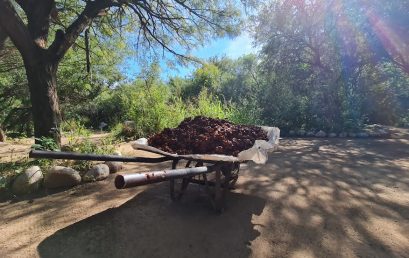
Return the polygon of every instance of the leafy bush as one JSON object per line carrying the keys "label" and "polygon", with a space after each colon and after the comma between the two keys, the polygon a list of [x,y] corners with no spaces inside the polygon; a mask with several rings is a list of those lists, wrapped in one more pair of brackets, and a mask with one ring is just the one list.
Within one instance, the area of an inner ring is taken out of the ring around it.
{"label": "leafy bush", "polygon": [[205,116],[215,118],[223,118],[223,119],[231,117],[231,109],[228,105],[224,104],[219,100],[211,94],[209,93],[207,89],[203,89],[199,94],[197,98],[193,99],[191,103],[189,104],[188,109],[186,114],[188,117],[201,116]]}
{"label": "leafy bush", "polygon": [[[99,142],[93,142],[91,139],[87,138],[85,139],[76,141],[76,142],[69,145],[64,146],[64,151],[76,152],[80,153],[93,154],[101,154],[99,155],[108,154],[112,154],[115,150],[114,146],[114,142],[112,138],[107,138],[103,139]],[[66,162],[66,165],[71,165],[75,169],[81,171],[85,171],[92,167],[93,161],[79,160],[72,162],[70,161]]]}
{"label": "leafy bush", "polygon": [[69,120],[67,121],[63,121],[61,124],[61,130],[65,135],[72,136],[82,136],[87,137],[91,135],[91,131],[86,128],[85,125],[77,120]]}
{"label": "leafy bush", "polygon": [[[165,128],[169,128],[176,127],[181,121],[187,117],[202,115],[211,117],[228,118],[230,113],[230,109],[205,89],[195,98],[184,100],[180,97],[172,95],[170,89],[163,85],[155,85],[147,86],[140,83],[136,83],[138,84],[123,86],[117,89],[114,94],[104,100],[100,106],[100,113],[109,114],[113,109],[112,103],[116,103],[117,112],[115,117],[117,118],[115,125],[111,127],[111,131],[117,138],[130,139],[145,137],[157,132],[161,131]],[[124,125],[124,121],[133,121],[132,127]],[[104,121],[114,121],[108,117]]]}
{"label": "leafy bush", "polygon": [[43,137],[39,138],[35,138],[35,139],[37,143],[32,145],[32,148],[38,150],[58,151],[60,150],[58,145],[53,138]]}
{"label": "leafy bush", "polygon": [[[35,138],[37,143],[32,145],[32,149],[38,150],[55,151],[60,151],[60,148],[53,138],[43,137],[39,138]],[[32,162],[25,161],[21,162],[20,167],[27,167],[30,165],[38,165],[41,167],[47,168],[51,166],[51,165],[55,163],[54,160],[50,159],[37,159]]]}
{"label": "leafy bush", "polygon": [[241,124],[245,124],[262,125],[264,124],[262,117],[262,108],[260,108],[260,105],[256,99],[252,99],[248,100],[245,100],[241,103],[236,103],[232,104],[231,112],[229,116],[229,120],[235,123]]}

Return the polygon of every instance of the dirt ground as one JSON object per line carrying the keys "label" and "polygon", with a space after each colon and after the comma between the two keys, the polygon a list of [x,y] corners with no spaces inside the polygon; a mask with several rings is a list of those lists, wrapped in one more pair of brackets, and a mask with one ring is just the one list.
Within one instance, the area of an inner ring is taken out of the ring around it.
{"label": "dirt ground", "polygon": [[[169,198],[167,182],[145,187],[117,191],[113,184],[114,175],[104,181],[79,186],[68,190],[0,202],[0,257],[322,257],[409,257],[409,130],[399,130],[393,139],[305,139],[283,140],[281,150],[271,155],[269,162],[263,166],[248,164],[242,166],[241,175],[236,188],[227,197],[227,206],[223,214],[218,215],[213,212],[203,189],[197,186],[189,186],[186,197],[180,202],[173,203]],[[169,167],[169,163],[161,165],[127,164],[124,173]],[[136,154],[126,145],[121,147],[124,154]],[[320,151],[315,151],[316,145],[320,145]]]}

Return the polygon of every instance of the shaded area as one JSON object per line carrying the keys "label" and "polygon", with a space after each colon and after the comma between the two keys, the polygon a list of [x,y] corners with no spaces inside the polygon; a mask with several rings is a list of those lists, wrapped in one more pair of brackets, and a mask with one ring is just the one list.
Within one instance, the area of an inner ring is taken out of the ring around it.
{"label": "shaded area", "polygon": [[265,202],[262,198],[235,193],[228,194],[228,210],[223,215],[216,215],[209,205],[204,189],[194,186],[190,190],[191,194],[180,203],[172,203],[169,199],[167,190],[169,184],[163,183],[140,194],[126,203],[117,208],[110,209],[76,223],[58,231],[39,244],[38,249],[40,257],[181,257],[248,257],[250,253],[250,242],[260,235],[252,223],[252,215],[260,215],[264,208]]}
{"label": "shaded area", "polygon": [[[246,193],[263,196],[268,195],[265,214],[255,221],[263,226],[261,232],[262,237],[255,241],[253,251],[256,257],[272,256],[281,257],[406,257],[409,252],[409,142],[403,139],[391,139],[389,140],[305,140],[293,141],[279,152],[273,154],[265,167],[251,165],[244,175],[254,178],[241,183],[238,187],[243,188]],[[321,147],[319,152],[313,150],[317,143]]]}

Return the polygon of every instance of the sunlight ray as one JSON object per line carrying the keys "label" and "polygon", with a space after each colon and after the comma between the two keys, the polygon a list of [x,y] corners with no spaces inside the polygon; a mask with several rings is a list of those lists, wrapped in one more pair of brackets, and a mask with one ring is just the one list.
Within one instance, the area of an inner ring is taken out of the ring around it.
{"label": "sunlight ray", "polygon": [[384,48],[388,53],[390,55],[394,58],[395,62],[406,64],[409,63],[409,47],[406,41],[401,37],[405,34],[399,33],[398,29],[391,26],[385,21],[380,18],[373,9],[369,9],[366,13],[366,15],[376,35],[382,43]]}

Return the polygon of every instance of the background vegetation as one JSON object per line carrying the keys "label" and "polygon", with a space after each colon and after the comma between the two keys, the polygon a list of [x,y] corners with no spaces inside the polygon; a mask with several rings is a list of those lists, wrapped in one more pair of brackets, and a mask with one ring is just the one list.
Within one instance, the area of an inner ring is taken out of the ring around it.
{"label": "background vegetation", "polygon": [[[158,62],[144,58],[145,67],[137,78],[126,80],[120,66],[127,57],[136,54],[120,34],[115,34],[109,26],[102,26],[104,34],[103,41],[91,32],[91,53],[92,73],[87,73],[83,38],[79,39],[63,60],[57,75],[59,96],[63,120],[62,129],[68,137],[74,130],[98,129],[102,122],[118,136],[131,137],[147,136],[164,128],[175,126],[186,117],[200,115],[225,118],[238,123],[272,125],[280,127],[284,132],[297,129],[314,130],[322,129],[333,132],[360,130],[365,124],[376,123],[401,126],[409,123],[409,73],[405,66],[406,59],[396,55],[407,53],[407,47],[399,47],[399,42],[405,38],[396,37],[398,47],[392,48],[393,42],[385,43],[374,26],[371,18],[362,6],[368,1],[258,1],[253,7],[246,17],[246,22],[259,52],[236,59],[218,56],[205,61],[190,75],[183,77],[174,77],[164,80]],[[27,83],[21,59],[10,41],[6,41],[6,45],[0,55],[0,126],[11,136],[25,135],[30,137],[33,132]],[[372,0],[369,10],[386,24],[391,31],[400,31],[409,18],[400,12],[408,8],[403,1],[390,1],[382,5]],[[123,121],[134,121],[132,128],[123,128]]]}

